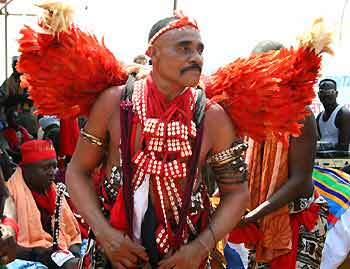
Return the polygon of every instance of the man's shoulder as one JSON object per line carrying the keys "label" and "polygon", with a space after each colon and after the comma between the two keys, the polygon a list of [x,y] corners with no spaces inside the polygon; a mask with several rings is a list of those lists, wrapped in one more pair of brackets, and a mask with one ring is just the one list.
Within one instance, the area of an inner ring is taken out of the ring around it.
{"label": "man's shoulder", "polygon": [[223,108],[222,106],[215,102],[207,102],[206,107],[206,118],[210,120],[214,120],[215,122],[215,119],[219,121],[223,118],[227,118],[228,116],[226,112]]}
{"label": "man's shoulder", "polygon": [[92,110],[92,112],[97,110],[106,112],[106,113],[114,111],[115,108],[119,108],[120,100],[121,96],[122,88],[121,86],[114,86],[105,90],[99,95],[97,99],[94,103]]}
{"label": "man's shoulder", "polygon": [[316,119],[317,121],[319,119],[324,112],[324,110],[323,110],[317,114]]}
{"label": "man's shoulder", "polygon": [[210,133],[214,136],[212,137],[218,138],[222,135],[226,135],[229,133],[234,133],[234,127],[232,121],[227,113],[222,106],[216,103],[214,103],[207,107],[205,118],[205,121],[206,129],[209,129],[209,133]]}
{"label": "man's shoulder", "polygon": [[350,114],[350,110],[345,106],[342,106],[340,110],[339,111],[340,113],[349,114]]}
{"label": "man's shoulder", "polygon": [[346,106],[342,106],[337,115],[338,116],[343,117],[350,118],[350,111]]}
{"label": "man's shoulder", "polygon": [[24,182],[23,174],[22,173],[22,169],[18,166],[15,171],[11,176],[6,182],[6,185],[11,193],[13,192],[13,189],[16,189],[20,187],[19,185]]}
{"label": "man's shoulder", "polygon": [[108,88],[101,93],[98,98],[97,101],[98,102],[106,103],[107,104],[120,101],[121,94],[122,92],[123,86],[113,86],[109,88]]}

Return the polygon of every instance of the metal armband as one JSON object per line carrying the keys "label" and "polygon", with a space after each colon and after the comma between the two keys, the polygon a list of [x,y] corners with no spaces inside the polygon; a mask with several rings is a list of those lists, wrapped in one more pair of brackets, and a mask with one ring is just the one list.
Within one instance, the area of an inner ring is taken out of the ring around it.
{"label": "metal armband", "polygon": [[247,148],[247,144],[242,142],[235,142],[230,148],[223,151],[215,154],[209,157],[208,162],[212,169],[215,175],[216,180],[218,184],[232,184],[241,183],[247,180],[248,173],[246,164],[243,156]]}
{"label": "metal armband", "polygon": [[104,147],[105,146],[105,142],[104,140],[93,135],[88,133],[83,129],[80,130],[80,135],[86,140],[92,144],[100,147]]}

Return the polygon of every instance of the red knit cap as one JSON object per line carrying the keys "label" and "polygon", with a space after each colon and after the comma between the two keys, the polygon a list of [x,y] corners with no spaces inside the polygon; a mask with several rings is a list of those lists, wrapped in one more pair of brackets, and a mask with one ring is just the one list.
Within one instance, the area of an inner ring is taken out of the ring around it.
{"label": "red knit cap", "polygon": [[22,160],[21,164],[35,163],[35,162],[52,159],[56,159],[56,153],[51,141],[43,140],[32,140],[26,142],[22,144],[20,149],[22,158]]}

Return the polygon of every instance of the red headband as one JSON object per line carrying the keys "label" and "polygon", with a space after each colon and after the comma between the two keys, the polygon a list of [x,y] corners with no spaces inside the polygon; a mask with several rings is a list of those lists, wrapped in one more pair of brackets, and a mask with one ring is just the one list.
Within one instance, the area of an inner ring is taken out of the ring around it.
{"label": "red headband", "polygon": [[162,28],[150,39],[146,53],[147,56],[150,56],[150,49],[151,47],[160,36],[169,31],[177,28],[181,28],[185,26],[189,26],[193,27],[198,30],[199,29],[197,23],[194,19],[189,18],[188,16],[184,16],[184,14],[180,11],[174,10],[174,15],[179,19],[174,21],[173,21],[168,24]]}
{"label": "red headband", "polygon": [[22,160],[21,164],[35,163],[35,162],[52,159],[56,159],[56,153],[51,141],[43,140],[32,140],[27,142],[23,143],[20,149],[22,158]]}

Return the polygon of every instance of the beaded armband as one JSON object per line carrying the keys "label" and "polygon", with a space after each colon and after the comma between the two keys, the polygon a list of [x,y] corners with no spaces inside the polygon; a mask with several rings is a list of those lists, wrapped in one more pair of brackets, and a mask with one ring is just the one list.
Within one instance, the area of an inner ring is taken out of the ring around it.
{"label": "beaded armband", "polygon": [[230,184],[241,183],[247,180],[247,166],[244,160],[243,155],[247,148],[247,143],[235,142],[232,147],[228,149],[213,155],[208,158],[208,162],[214,172],[217,183],[222,184]]}
{"label": "beaded armband", "polygon": [[92,144],[100,147],[104,147],[105,145],[105,143],[103,139],[96,137],[95,136],[90,134],[85,131],[86,130],[81,129],[80,131],[80,135],[85,139]]}

